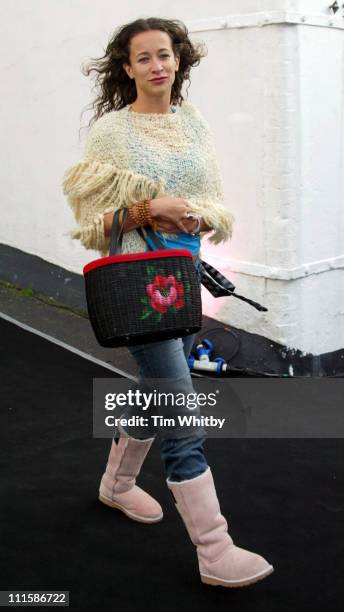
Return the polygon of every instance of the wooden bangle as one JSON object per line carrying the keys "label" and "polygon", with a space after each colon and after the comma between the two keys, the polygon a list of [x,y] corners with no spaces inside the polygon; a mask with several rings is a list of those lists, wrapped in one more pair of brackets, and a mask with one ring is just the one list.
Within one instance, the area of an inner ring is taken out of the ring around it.
{"label": "wooden bangle", "polygon": [[134,221],[138,226],[142,226],[144,225],[142,222],[142,217],[139,206],[139,203],[135,203],[137,204],[132,204],[129,208],[129,213],[132,218]]}
{"label": "wooden bangle", "polygon": [[143,202],[138,202],[137,206],[138,216],[138,217],[140,221],[140,225],[142,226],[146,225],[146,220],[145,215],[144,206]]}
{"label": "wooden bangle", "polygon": [[135,223],[141,227],[148,225],[152,227],[153,231],[157,231],[158,223],[152,218],[150,210],[150,200],[145,200],[143,201],[137,202],[129,207],[129,213]]}

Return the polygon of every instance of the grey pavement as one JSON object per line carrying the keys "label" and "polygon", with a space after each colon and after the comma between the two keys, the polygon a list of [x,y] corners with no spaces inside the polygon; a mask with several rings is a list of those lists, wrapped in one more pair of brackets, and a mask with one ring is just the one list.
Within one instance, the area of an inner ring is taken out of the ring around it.
{"label": "grey pavement", "polygon": [[114,348],[104,348],[98,344],[86,314],[76,312],[62,304],[57,303],[45,296],[33,295],[24,290],[18,289],[6,283],[0,282],[0,312],[53,338],[85,353],[133,376],[137,376],[137,365],[126,347]]}

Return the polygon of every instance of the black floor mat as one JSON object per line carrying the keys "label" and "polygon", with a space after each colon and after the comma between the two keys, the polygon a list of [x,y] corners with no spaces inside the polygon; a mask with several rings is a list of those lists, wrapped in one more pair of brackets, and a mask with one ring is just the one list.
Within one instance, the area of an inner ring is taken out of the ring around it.
{"label": "black floor mat", "polygon": [[97,501],[97,490],[111,441],[92,438],[92,378],[113,377],[113,373],[18,327],[0,319],[1,351],[1,551],[0,590],[70,590],[70,608],[77,610],[147,610],[152,611],[227,610],[244,612],[335,611],[343,610],[343,536],[344,532],[343,473],[343,440],[229,440],[209,439],[206,444],[207,459],[212,468],[223,513],[227,517],[233,539],[239,545],[263,554],[275,566],[275,572],[265,580],[247,588],[227,589],[202,585],[199,580],[196,555],[166,487],[157,441],[147,457],[138,483],[160,500],[165,512],[164,521],[155,525],[138,524]]}

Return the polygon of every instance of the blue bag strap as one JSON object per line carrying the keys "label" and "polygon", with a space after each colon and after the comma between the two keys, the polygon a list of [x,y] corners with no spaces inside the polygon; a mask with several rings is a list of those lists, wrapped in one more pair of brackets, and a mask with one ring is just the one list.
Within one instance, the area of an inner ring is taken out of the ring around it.
{"label": "blue bag strap", "polygon": [[148,247],[150,248],[150,246],[148,242],[147,241],[147,236],[149,237],[157,248],[158,249],[162,250],[166,250],[166,246],[164,245],[156,234],[149,225],[148,226],[136,228],[136,230],[139,234],[146,242]]}

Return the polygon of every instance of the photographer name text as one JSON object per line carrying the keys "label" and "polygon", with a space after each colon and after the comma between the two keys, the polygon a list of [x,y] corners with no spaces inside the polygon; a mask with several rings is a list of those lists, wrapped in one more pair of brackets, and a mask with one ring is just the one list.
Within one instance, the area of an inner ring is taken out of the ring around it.
{"label": "photographer name text", "polygon": [[148,418],[140,416],[135,416],[127,418],[119,417],[116,418],[114,415],[108,415],[105,419],[105,423],[107,427],[118,427],[119,425],[123,427],[149,427],[149,419],[155,427],[174,427],[177,425],[185,427],[216,427],[221,430],[226,420],[225,418],[218,418],[210,416],[179,415],[175,418],[167,418],[160,415],[152,415]]}

